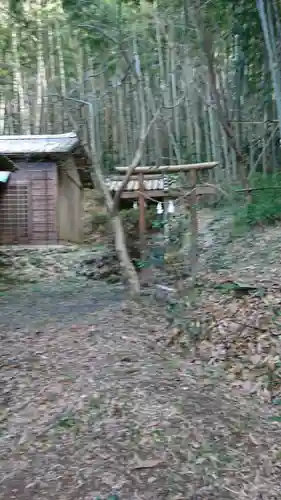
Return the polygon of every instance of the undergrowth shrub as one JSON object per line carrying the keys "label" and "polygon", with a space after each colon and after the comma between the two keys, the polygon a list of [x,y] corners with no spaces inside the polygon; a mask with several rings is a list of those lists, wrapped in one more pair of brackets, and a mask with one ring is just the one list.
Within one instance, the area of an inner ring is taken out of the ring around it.
{"label": "undergrowth shrub", "polygon": [[254,188],[252,192],[251,201],[242,205],[241,204],[234,209],[234,221],[236,229],[240,230],[260,225],[272,225],[281,220],[281,173],[266,176],[256,175],[251,181],[251,187]]}
{"label": "undergrowth shrub", "polygon": [[107,235],[109,230],[109,219],[108,215],[105,211],[101,212],[96,212],[92,214],[91,221],[91,227],[92,233],[98,233],[100,237]]}
{"label": "undergrowth shrub", "polygon": [[[120,215],[123,222],[128,250],[131,258],[137,261],[140,257],[139,225],[139,210],[134,208],[120,210]],[[92,230],[94,233],[98,233],[101,238],[106,238],[109,245],[113,245],[113,235],[108,214],[105,212],[96,212],[92,217]],[[149,235],[155,231],[154,224],[156,216],[155,207],[151,208],[147,208],[145,212],[146,231]]]}

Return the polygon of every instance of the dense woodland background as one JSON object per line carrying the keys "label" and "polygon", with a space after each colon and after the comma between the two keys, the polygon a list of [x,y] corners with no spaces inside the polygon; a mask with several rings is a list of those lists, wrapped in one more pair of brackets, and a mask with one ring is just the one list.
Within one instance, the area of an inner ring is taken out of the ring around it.
{"label": "dense woodland background", "polygon": [[135,155],[142,128],[158,113],[149,133],[141,163],[152,165],[218,160],[221,166],[211,174],[215,182],[226,183],[240,181],[257,172],[273,172],[279,169],[280,155],[281,91],[281,0],[206,1],[200,0],[154,1],[96,0],[4,0],[0,18],[0,134],[60,133],[78,127],[85,141],[89,144],[89,125],[94,125],[95,156],[106,172],[118,165],[129,165]]}

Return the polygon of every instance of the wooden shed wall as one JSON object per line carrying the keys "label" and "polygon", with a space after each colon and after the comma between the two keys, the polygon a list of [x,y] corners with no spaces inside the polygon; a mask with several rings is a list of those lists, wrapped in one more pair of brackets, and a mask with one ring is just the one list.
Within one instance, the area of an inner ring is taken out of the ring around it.
{"label": "wooden shed wall", "polygon": [[59,237],[60,241],[80,242],[83,236],[82,219],[82,186],[75,162],[73,157],[69,157],[62,162],[60,162],[58,169],[58,215]]}
{"label": "wooden shed wall", "polygon": [[55,163],[51,162],[15,162],[20,169],[16,172],[12,173],[8,185],[5,186],[0,195],[0,209],[1,213],[0,222],[0,242],[5,244],[54,243],[58,241],[56,204],[57,196],[57,167]]}

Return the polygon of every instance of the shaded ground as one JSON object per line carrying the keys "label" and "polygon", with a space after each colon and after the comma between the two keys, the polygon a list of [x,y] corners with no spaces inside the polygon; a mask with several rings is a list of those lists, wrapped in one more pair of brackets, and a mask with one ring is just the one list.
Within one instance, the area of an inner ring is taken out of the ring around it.
{"label": "shaded ground", "polygon": [[280,499],[281,436],[279,424],[270,422],[269,417],[273,412],[271,406],[258,403],[255,399],[230,391],[217,370],[188,361],[180,349],[168,349],[166,341],[170,333],[161,313],[148,306],[134,306],[126,301],[121,288],[61,281],[54,284],[31,286],[3,294],[1,298],[1,382],[0,497],[4,500],[51,500],[92,500],[99,495],[106,496],[117,490],[122,500],[230,500],[235,499],[266,500]]}
{"label": "shaded ground", "polygon": [[0,324],[5,328],[22,328],[25,330],[37,328],[40,330],[40,325],[44,328],[46,324],[64,325],[80,323],[84,316],[88,317],[91,313],[95,314],[98,311],[108,307],[111,309],[119,308],[120,302],[125,296],[122,285],[109,286],[104,283],[100,283],[76,279],[72,279],[54,280],[47,280],[40,283],[29,284],[12,287],[10,293],[7,289],[1,293],[1,313]]}

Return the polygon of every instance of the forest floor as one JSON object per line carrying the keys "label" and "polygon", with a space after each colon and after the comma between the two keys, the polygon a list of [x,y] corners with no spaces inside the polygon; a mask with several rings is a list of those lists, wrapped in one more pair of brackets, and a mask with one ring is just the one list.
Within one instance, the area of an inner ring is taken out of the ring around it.
{"label": "forest floor", "polygon": [[200,335],[195,335],[191,326],[175,335],[163,308],[148,297],[137,304],[130,301],[121,286],[67,279],[12,287],[1,294],[1,347],[0,360],[1,386],[0,441],[0,499],[8,500],[93,500],[99,496],[106,499],[113,492],[122,500],[280,500],[281,445],[279,393],[281,384],[279,322],[281,298],[280,227],[269,230],[261,230],[234,241],[226,240],[223,246],[216,242],[212,252],[208,244],[202,254],[203,272],[199,270],[196,317],[204,320]]}

